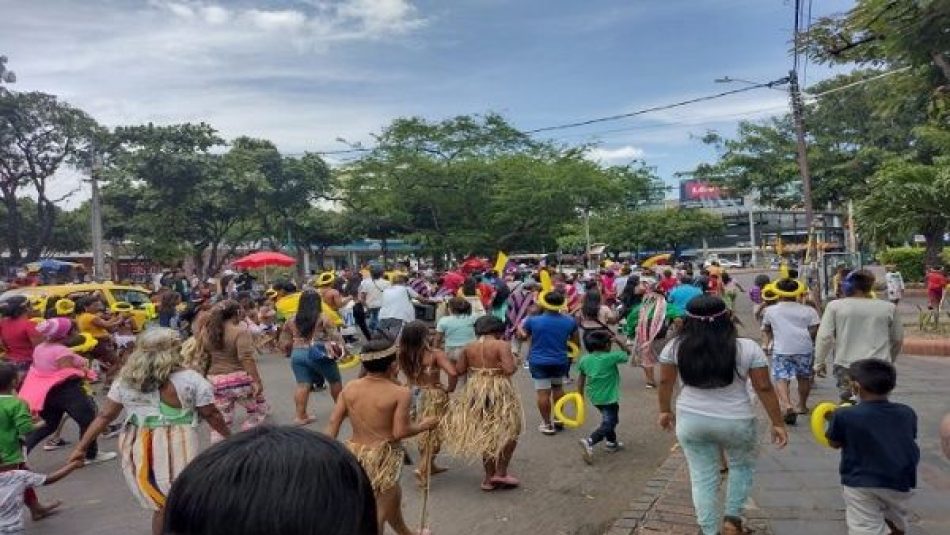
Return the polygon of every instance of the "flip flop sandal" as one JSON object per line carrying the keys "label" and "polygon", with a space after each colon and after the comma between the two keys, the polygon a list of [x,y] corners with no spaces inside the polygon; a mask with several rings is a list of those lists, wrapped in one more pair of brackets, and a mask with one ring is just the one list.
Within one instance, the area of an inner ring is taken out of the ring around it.
{"label": "flip flop sandal", "polygon": [[518,487],[520,485],[520,481],[512,476],[508,475],[503,477],[495,477],[491,478],[491,483],[495,485],[501,486],[504,488],[509,489]]}
{"label": "flip flop sandal", "polygon": [[485,492],[495,491],[496,487],[494,484],[490,483],[487,484],[483,482],[480,486],[481,490]]}

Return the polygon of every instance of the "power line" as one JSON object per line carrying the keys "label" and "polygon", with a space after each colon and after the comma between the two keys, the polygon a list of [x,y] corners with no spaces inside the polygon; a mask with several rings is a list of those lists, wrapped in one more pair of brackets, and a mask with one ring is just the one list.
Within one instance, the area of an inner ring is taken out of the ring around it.
{"label": "power line", "polygon": [[881,74],[831,89],[819,93],[806,95],[810,98],[815,99],[853,87],[865,84],[886,77],[906,71],[912,68],[912,66],[908,66],[885,72]]}
{"label": "power line", "polygon": [[788,82],[788,78],[783,78],[769,82],[722,92],[714,94],[681,101],[670,104],[650,107],[627,113],[619,114],[563,124],[526,130],[524,133],[531,134],[579,127],[633,117],[653,112],[666,110],[706,101],[712,100],[761,88],[774,86],[784,84]]}

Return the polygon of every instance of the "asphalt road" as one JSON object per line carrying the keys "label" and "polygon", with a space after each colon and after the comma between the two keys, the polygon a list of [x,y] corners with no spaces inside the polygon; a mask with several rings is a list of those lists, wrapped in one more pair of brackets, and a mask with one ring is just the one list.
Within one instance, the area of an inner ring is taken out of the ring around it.
{"label": "asphalt road", "polygon": [[[479,490],[481,467],[466,464],[442,455],[441,462],[451,470],[433,479],[430,500],[430,525],[435,533],[450,535],[477,533],[539,533],[571,535],[599,535],[640,492],[642,487],[669,452],[673,437],[655,426],[656,404],[655,390],[646,390],[641,370],[627,367],[622,370],[622,398],[618,436],[627,449],[613,455],[599,452],[592,467],[582,461],[577,440],[600,423],[595,410],[582,430],[567,430],[552,438],[537,433],[538,418],[529,376],[522,369],[515,377],[525,408],[525,430],[511,466],[511,472],[522,480],[521,489],[485,493]],[[27,521],[29,533],[48,534],[146,535],[149,531],[149,513],[141,509],[128,491],[117,464],[111,463],[82,469],[56,485],[38,490],[42,499],[59,499],[65,503],[59,515],[38,523]],[[292,376],[286,359],[267,355],[259,360],[267,395],[273,409],[270,421],[280,425],[292,420]],[[410,468],[403,471],[404,509],[410,526],[418,526],[420,494],[415,486]],[[49,472],[62,463],[68,451],[44,452],[37,448],[29,459],[35,470]],[[310,428],[321,431],[327,420],[331,406],[328,393],[314,393],[311,398],[311,412],[319,418]],[[756,336],[750,314],[752,305],[744,295],[736,303],[747,335]],[[755,273],[739,273],[735,277],[747,290]],[[74,424],[67,425],[65,437],[75,441],[77,430]],[[115,449],[115,439],[102,441],[103,449]],[[355,370],[344,373],[344,381],[354,377]]]}
{"label": "asphalt road", "polygon": [[[525,405],[525,430],[510,469],[522,482],[521,489],[485,493],[479,489],[481,466],[469,465],[444,456],[441,462],[451,470],[434,478],[430,496],[431,528],[438,534],[503,533],[535,533],[593,535],[602,533],[615,517],[636,496],[669,451],[673,438],[655,427],[656,402],[655,391],[645,389],[641,370],[627,367],[623,369],[623,389],[618,434],[626,449],[615,454],[598,453],[594,466],[584,464],[577,442],[584,430],[569,430],[551,438],[537,433],[538,418],[528,374],[522,370],[514,376]],[[42,500],[59,499],[65,503],[59,515],[35,524],[27,520],[29,533],[48,534],[146,535],[149,531],[149,513],[140,508],[129,493],[117,464],[111,463],[81,469],[58,484],[38,490]],[[287,360],[281,357],[261,357],[260,365],[265,381],[265,392],[274,408],[271,421],[280,425],[292,419],[292,377]],[[404,509],[410,526],[418,526],[420,494],[415,486],[410,467],[403,471]],[[29,459],[35,470],[49,472],[62,463],[67,451],[47,453],[37,448]],[[320,430],[329,417],[330,399],[327,393],[313,393],[310,408],[319,420],[310,428]],[[589,432],[600,420],[595,410],[584,429]],[[66,439],[75,440],[77,431],[74,424],[67,425]],[[102,441],[103,449],[115,449],[115,439]],[[348,371],[343,380],[353,378],[355,371]]]}

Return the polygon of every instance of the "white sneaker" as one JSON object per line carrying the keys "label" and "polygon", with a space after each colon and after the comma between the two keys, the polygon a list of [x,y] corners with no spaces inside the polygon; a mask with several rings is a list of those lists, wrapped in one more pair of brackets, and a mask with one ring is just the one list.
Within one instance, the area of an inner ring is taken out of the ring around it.
{"label": "white sneaker", "polygon": [[91,459],[86,459],[84,463],[86,465],[98,464],[114,460],[119,456],[116,452],[109,452],[99,451],[95,457]]}
{"label": "white sneaker", "polygon": [[579,442],[583,450],[582,456],[584,460],[588,465],[593,464],[593,449],[591,444],[589,438],[581,438]]}
{"label": "white sneaker", "polygon": [[624,443],[617,441],[619,442],[613,443],[609,442],[605,442],[605,450],[610,453],[616,452],[624,448]]}
{"label": "white sneaker", "polygon": [[541,423],[539,426],[539,432],[543,434],[548,436],[556,434],[556,430],[554,426],[549,424]]}

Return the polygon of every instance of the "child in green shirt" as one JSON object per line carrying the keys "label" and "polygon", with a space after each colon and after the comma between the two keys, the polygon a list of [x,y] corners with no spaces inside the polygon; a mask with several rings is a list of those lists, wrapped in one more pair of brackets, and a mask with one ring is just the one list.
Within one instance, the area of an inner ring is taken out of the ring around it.
{"label": "child in green shirt", "polygon": [[[26,469],[23,442],[24,436],[34,429],[33,419],[27,404],[15,394],[18,383],[18,371],[13,365],[6,362],[0,362],[0,467],[8,468]],[[50,515],[52,511],[59,506],[61,502],[54,502],[48,505],[41,505],[35,492],[31,487],[26,487],[23,493],[23,498],[32,515],[33,520],[38,520]],[[2,528],[2,519],[0,519],[0,528]]]}
{"label": "child in green shirt", "polygon": [[578,367],[579,372],[578,391],[599,410],[602,416],[602,423],[589,437],[579,440],[583,450],[583,459],[590,465],[593,461],[593,446],[606,438],[606,451],[615,452],[623,446],[617,439],[615,430],[619,420],[620,373],[617,365],[629,362],[629,354],[624,351],[609,351],[612,341],[611,334],[603,330],[594,330],[585,334],[584,343],[589,352],[581,358]]}

